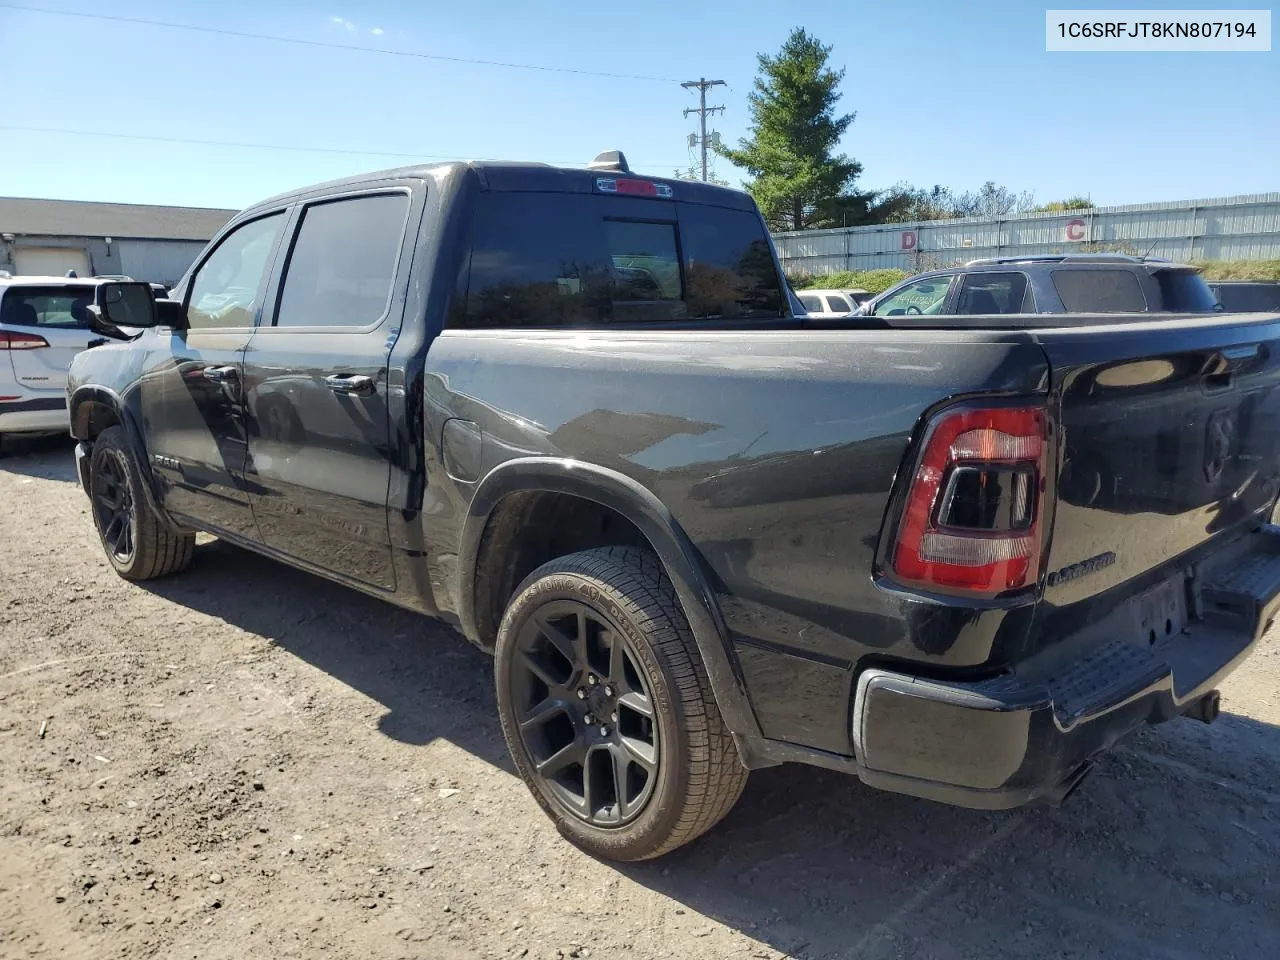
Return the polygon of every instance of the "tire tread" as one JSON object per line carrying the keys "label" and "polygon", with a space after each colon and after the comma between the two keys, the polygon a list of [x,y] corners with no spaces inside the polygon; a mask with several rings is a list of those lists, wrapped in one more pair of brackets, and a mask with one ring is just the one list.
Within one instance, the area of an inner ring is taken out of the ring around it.
{"label": "tire tread", "polygon": [[114,426],[106,429],[96,438],[93,457],[117,453],[124,464],[136,518],[134,554],[130,563],[122,564],[108,553],[108,560],[119,575],[131,581],[145,581],[181,572],[191,564],[194,556],[195,534],[177,532],[159,514],[152,503],[136,460],[122,427]]}
{"label": "tire tread", "polygon": [[609,591],[634,625],[638,626],[664,670],[672,695],[680,700],[678,715],[686,735],[686,788],[677,820],[669,833],[652,848],[625,858],[639,860],[662,856],[700,836],[725,817],[743,792],[748,775],[717,705],[705,667],[675,591],[658,556],[651,551],[633,547],[610,546],[591,549],[553,560],[536,569],[515,592],[518,597],[531,583],[551,575],[571,574],[590,578]]}

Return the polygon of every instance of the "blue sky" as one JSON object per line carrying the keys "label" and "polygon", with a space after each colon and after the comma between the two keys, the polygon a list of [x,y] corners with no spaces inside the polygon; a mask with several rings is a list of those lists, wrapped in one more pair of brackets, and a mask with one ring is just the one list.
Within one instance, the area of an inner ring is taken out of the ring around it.
{"label": "blue sky", "polygon": [[[728,81],[714,99],[729,109],[714,123],[729,142],[744,134],[757,51],[775,52],[793,26],[803,26],[834,47],[833,62],[847,66],[842,106],[859,114],[841,146],[864,165],[862,188],[882,188],[901,181],[973,190],[988,178],[1045,201],[1080,192],[1105,205],[1280,190],[1280,54],[1052,54],[1044,52],[1044,5],[996,0],[987,3],[731,2],[608,4],[541,2],[406,3],[387,0],[223,0],[216,2],[24,0],[23,6],[173,22],[326,42],[683,80],[704,76]],[[637,169],[661,175],[688,161],[687,136],[694,124],[680,113],[695,100],[675,82],[612,78],[387,56],[16,10],[0,5],[0,58],[7,81],[0,118],[0,195],[241,207],[276,192],[323,179],[412,162],[389,154],[585,162],[601,150],[620,146]],[[32,132],[15,126],[240,143],[283,144],[369,154],[317,153]],[[736,184],[741,175],[721,161],[717,170]]]}

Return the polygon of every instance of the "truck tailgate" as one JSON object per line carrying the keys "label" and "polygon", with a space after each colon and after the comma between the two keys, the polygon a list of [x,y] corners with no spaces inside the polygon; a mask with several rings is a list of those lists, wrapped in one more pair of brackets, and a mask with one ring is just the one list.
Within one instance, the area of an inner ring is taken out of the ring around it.
{"label": "truck tailgate", "polygon": [[1059,403],[1055,509],[1035,638],[1041,647],[1104,617],[1128,600],[1138,604],[1133,628],[1152,641],[1182,629],[1199,593],[1191,589],[1197,565],[1270,516],[1280,483],[1280,316],[1219,315],[1034,331],[1053,369],[1052,404]]}

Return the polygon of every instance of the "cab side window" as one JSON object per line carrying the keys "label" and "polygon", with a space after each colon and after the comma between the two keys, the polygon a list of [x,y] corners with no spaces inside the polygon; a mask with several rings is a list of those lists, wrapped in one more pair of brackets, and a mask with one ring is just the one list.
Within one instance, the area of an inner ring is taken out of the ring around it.
{"label": "cab side window", "polygon": [[274,248],[285,220],[284,211],[245,223],[226,236],[193,276],[187,311],[189,329],[206,329],[241,328],[254,326],[264,280]]}
{"label": "cab side window", "polygon": [[395,192],[316,202],[306,208],[287,264],[275,323],[281,327],[366,327],[378,322],[388,310],[395,273],[404,238],[410,199],[407,193]]}

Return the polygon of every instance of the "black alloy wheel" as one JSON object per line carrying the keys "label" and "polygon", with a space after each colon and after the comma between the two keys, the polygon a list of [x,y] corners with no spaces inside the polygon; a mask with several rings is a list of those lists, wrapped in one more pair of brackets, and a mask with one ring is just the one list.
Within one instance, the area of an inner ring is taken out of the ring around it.
{"label": "black alloy wheel", "polygon": [[570,599],[553,599],[539,607],[529,616],[515,639],[516,654],[508,676],[510,701],[516,712],[519,735],[535,772],[558,803],[568,812],[594,827],[607,829],[626,826],[640,816],[652,796],[662,760],[662,746],[651,697],[651,687],[621,631],[604,614],[585,603]]}
{"label": "black alloy wheel", "polygon": [[661,856],[704,834],[728,813],[746,785],[747,771],[721,715],[695,639],[662,562],[654,552],[630,545],[591,548],[549,560],[531,572],[509,597],[495,640],[495,688],[502,731],[518,774],[563,836],[590,854],[611,860],[636,861]]}
{"label": "black alloy wheel", "polygon": [[133,498],[126,477],[126,468],[119,455],[114,452],[98,458],[91,478],[92,504],[97,522],[105,548],[117,562],[127,564],[133,558],[135,547],[135,514]]}

